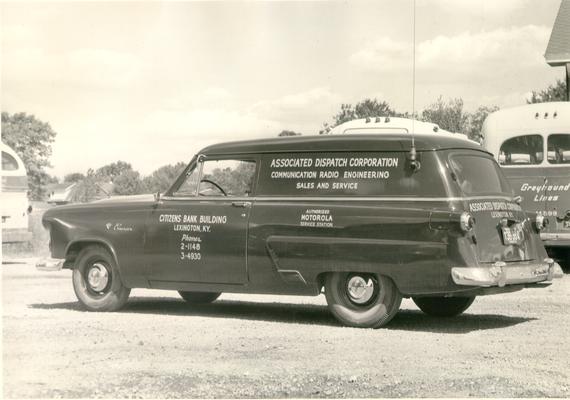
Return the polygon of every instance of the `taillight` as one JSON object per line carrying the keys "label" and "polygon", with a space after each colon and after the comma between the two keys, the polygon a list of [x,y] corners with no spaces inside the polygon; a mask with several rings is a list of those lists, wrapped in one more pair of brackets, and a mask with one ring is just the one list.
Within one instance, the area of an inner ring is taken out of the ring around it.
{"label": "taillight", "polygon": [[468,232],[472,230],[475,224],[475,219],[471,214],[467,212],[463,212],[460,217],[460,221],[459,219],[461,229],[465,232]]}

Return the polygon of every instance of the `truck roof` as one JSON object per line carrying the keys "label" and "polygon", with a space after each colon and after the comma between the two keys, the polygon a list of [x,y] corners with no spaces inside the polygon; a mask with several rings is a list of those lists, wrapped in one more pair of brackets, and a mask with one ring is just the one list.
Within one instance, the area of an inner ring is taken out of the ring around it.
{"label": "truck roof", "polygon": [[[293,136],[221,143],[209,146],[203,149],[199,154],[208,155],[270,153],[295,152],[336,151],[407,151],[411,148],[412,134],[386,134],[380,135],[372,134]],[[417,151],[427,151],[447,149],[471,149],[487,152],[476,143],[459,137],[442,136],[437,134],[423,134],[415,137],[415,144]]]}

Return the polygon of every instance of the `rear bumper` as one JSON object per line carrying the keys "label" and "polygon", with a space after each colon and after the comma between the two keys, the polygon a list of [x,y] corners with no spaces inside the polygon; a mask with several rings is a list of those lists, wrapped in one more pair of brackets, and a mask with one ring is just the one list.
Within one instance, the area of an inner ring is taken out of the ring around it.
{"label": "rear bumper", "polygon": [[452,280],[458,285],[471,286],[490,287],[494,286],[503,287],[506,285],[532,283],[550,281],[555,278],[561,278],[563,274],[561,267],[551,259],[545,259],[544,263],[516,264],[509,265],[503,262],[497,262],[487,267],[455,267],[451,269]]}
{"label": "rear bumper", "polygon": [[46,258],[39,260],[36,264],[36,269],[37,269],[41,271],[58,271],[62,270],[65,259]]}
{"label": "rear bumper", "polygon": [[540,236],[544,243],[545,247],[570,247],[570,233],[564,232],[557,233],[541,233]]}

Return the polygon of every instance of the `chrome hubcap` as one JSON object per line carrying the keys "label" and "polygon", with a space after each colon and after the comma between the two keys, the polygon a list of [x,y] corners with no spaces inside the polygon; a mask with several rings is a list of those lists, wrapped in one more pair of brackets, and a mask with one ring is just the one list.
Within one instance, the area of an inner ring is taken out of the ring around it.
{"label": "chrome hubcap", "polygon": [[363,304],[368,302],[372,297],[374,293],[374,281],[370,278],[366,279],[360,276],[352,276],[347,283],[347,292],[351,301],[357,304]]}
{"label": "chrome hubcap", "polygon": [[103,291],[106,288],[109,281],[109,277],[107,268],[101,263],[94,263],[90,268],[88,272],[87,278],[87,282],[92,290],[99,292]]}

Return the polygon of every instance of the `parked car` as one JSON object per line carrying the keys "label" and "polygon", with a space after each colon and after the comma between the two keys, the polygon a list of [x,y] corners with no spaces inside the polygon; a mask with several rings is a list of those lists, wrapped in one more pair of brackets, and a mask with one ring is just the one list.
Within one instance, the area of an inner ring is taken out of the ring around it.
{"label": "parked car", "polygon": [[222,292],[261,293],[316,296],[324,292],[331,312],[343,325],[380,328],[397,314],[402,297],[411,297],[425,313],[442,316],[458,315],[469,307],[476,296],[509,292],[529,287],[543,287],[562,274],[559,265],[548,258],[538,233],[545,227],[542,217],[523,212],[495,159],[474,142],[433,133],[419,136],[412,142],[410,134],[372,135],[337,135],[267,139],[219,144],[202,149],[165,193],[103,200],[88,204],[55,207],[46,212],[42,221],[51,234],[50,249],[53,258],[38,263],[39,270],[73,269],[73,285],[79,301],[89,310],[113,311],[125,305],[131,288],[175,290],[190,303],[213,302]]}
{"label": "parked car", "polygon": [[4,143],[0,143],[2,165],[1,170],[0,206],[2,226],[2,243],[10,243],[29,242],[32,238],[32,233],[29,229],[29,214],[33,211],[28,199],[29,188],[26,168],[22,160],[14,150]]}

